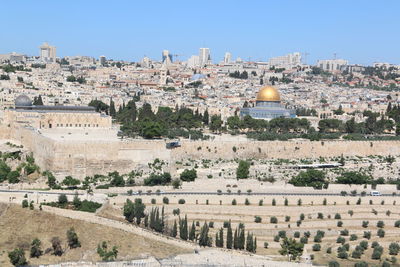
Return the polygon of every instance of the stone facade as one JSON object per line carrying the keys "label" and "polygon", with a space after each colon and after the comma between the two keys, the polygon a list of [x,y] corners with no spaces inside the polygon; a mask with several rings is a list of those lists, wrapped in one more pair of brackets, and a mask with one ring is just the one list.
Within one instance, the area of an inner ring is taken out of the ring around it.
{"label": "stone facade", "polygon": [[58,140],[47,137],[33,130],[26,128],[14,128],[4,126],[0,128],[0,139],[10,139],[22,144],[25,148],[33,152],[37,163],[43,170],[49,170],[55,173],[57,177],[64,178],[67,174],[82,179],[86,176],[97,174],[106,174],[112,171],[118,171],[122,173],[128,173],[139,165],[145,165],[157,158],[172,164],[177,161],[189,158],[194,159],[216,159],[220,158],[227,159],[241,158],[276,159],[293,159],[344,156],[360,156],[379,155],[384,156],[391,155],[396,156],[400,155],[400,141],[394,141],[271,141],[183,141],[180,148],[166,149],[166,144],[164,140],[122,140],[118,139],[105,141],[93,140],[78,141]]}

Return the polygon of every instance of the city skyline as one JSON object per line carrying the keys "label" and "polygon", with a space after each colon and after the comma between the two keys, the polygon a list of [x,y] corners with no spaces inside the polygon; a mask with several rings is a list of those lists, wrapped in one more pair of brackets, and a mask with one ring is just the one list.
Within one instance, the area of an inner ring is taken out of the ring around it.
{"label": "city skyline", "polygon": [[[266,61],[270,58],[294,52],[309,53],[307,63],[315,64],[318,59],[330,59],[334,57],[347,59],[352,64],[361,64],[368,65],[374,62],[387,62],[399,65],[400,59],[396,45],[400,40],[396,33],[396,16],[395,12],[400,4],[395,1],[387,1],[386,7],[372,1],[361,1],[326,3],[311,1],[300,3],[293,1],[279,3],[256,1],[249,3],[231,3],[227,1],[220,1],[213,3],[205,1],[199,6],[181,1],[176,1],[167,4],[159,1],[132,4],[127,1],[118,1],[116,6],[110,6],[104,1],[86,1],[78,6],[63,2],[44,1],[40,4],[24,1],[16,3],[4,3],[3,8],[13,10],[19,10],[19,19],[15,20],[12,12],[6,12],[0,20],[5,26],[7,21],[13,21],[13,27],[6,27],[3,31],[4,42],[0,42],[0,53],[15,52],[38,56],[37,47],[45,41],[57,47],[57,55],[61,57],[79,55],[85,55],[98,58],[101,54],[116,60],[139,61],[145,55],[153,59],[160,59],[160,51],[167,49],[173,54],[181,55],[180,60],[187,60],[192,55],[196,55],[200,47],[210,48],[212,62],[222,61],[225,53],[230,51],[233,60],[240,56],[243,60]],[[155,11],[154,4],[159,7]]]}

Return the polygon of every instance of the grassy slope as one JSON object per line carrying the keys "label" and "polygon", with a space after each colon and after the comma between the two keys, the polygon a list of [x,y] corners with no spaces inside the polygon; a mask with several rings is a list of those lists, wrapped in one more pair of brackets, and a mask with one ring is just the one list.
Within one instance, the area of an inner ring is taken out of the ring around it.
{"label": "grassy slope", "polygon": [[[138,258],[143,256],[150,255],[160,258],[166,257],[187,251],[176,247],[153,241],[137,235],[109,227],[88,223],[82,221],[61,217],[36,210],[32,211],[15,205],[7,206],[4,204],[0,204],[0,266],[11,266],[8,257],[7,252],[17,247],[23,247],[30,264],[45,264],[69,261],[85,260],[86,261],[98,261],[99,258],[96,252],[97,244],[104,240],[110,241],[112,245],[117,245],[119,251],[118,260]],[[29,250],[31,241],[35,238],[39,238],[42,242],[42,250],[51,247],[50,241],[52,237],[57,236],[61,238],[64,249],[66,246],[66,232],[70,227],[74,227],[82,244],[81,248],[70,250],[68,248],[63,256],[59,257],[48,254],[38,259],[29,259]]]}

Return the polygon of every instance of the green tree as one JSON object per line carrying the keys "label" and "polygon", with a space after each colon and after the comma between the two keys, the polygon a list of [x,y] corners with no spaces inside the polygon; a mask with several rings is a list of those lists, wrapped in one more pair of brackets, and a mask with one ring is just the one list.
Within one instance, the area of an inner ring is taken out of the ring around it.
{"label": "green tree", "polygon": [[232,249],[233,245],[233,235],[232,230],[231,223],[229,222],[227,230],[227,235],[226,239],[227,239],[226,243],[226,247],[229,249]]}
{"label": "green tree", "polygon": [[134,203],[131,200],[127,199],[125,204],[124,205],[123,210],[123,214],[125,218],[128,222],[133,222],[135,218],[136,220],[136,224],[140,225],[141,219],[145,217],[144,211],[145,209],[145,205],[143,204],[141,199],[135,199]]}
{"label": "green tree", "polygon": [[31,258],[35,257],[38,258],[43,254],[43,252],[41,248],[41,241],[39,239],[35,238],[32,242],[31,244],[30,255]]}
{"label": "green tree", "polygon": [[25,253],[23,249],[21,248],[17,248],[12,251],[8,253],[8,256],[10,260],[11,264],[12,264],[15,266],[22,266],[27,264],[27,261],[25,257]]}
{"label": "green tree", "polygon": [[174,224],[172,229],[171,234],[172,237],[176,237],[177,235],[177,225],[176,220],[174,220]]}
{"label": "green tree", "polygon": [[76,248],[81,247],[81,244],[78,238],[78,237],[77,233],[76,233],[74,228],[72,226],[67,232],[67,236],[68,246],[72,249]]}
{"label": "green tree", "polygon": [[304,246],[304,244],[300,243],[298,243],[295,239],[284,237],[281,243],[281,249],[279,252],[280,254],[285,256],[286,254],[288,257],[289,261],[295,260],[301,256],[303,252]]}
{"label": "green tree", "polygon": [[311,186],[315,188],[322,189],[323,185],[327,183],[325,179],[325,173],[321,171],[312,169],[309,169],[305,171],[302,171],[296,176],[292,178],[289,182],[289,183],[294,185],[295,186]]}
{"label": "green tree", "polygon": [[110,110],[109,115],[113,117],[114,119],[116,116],[116,110],[114,101],[113,101],[111,97],[110,101],[109,110]]}
{"label": "green tree", "polygon": [[186,181],[186,182],[190,181],[194,181],[197,177],[197,171],[195,169],[191,169],[191,170],[186,169],[180,174],[180,178],[182,181]]}
{"label": "green tree", "polygon": [[237,179],[245,179],[249,177],[249,174],[250,162],[242,160],[240,160],[239,163],[238,167],[236,171],[236,175]]}
{"label": "green tree", "polygon": [[200,231],[199,241],[199,245],[204,247],[209,246],[211,246],[212,242],[211,238],[209,236],[209,227],[206,222],[205,222]]}
{"label": "green tree", "polygon": [[117,257],[118,253],[118,249],[117,246],[113,246],[110,251],[108,248],[108,245],[106,241],[104,241],[100,244],[98,244],[97,251],[103,262],[104,261],[115,261]]}
{"label": "green tree", "polygon": [[210,125],[209,127],[211,131],[215,132],[219,132],[221,130],[222,126],[223,123],[220,115],[212,115],[211,118]]}
{"label": "green tree", "polygon": [[195,234],[196,228],[194,221],[193,220],[192,225],[189,231],[189,240],[194,241],[194,240],[196,236],[196,232]]}

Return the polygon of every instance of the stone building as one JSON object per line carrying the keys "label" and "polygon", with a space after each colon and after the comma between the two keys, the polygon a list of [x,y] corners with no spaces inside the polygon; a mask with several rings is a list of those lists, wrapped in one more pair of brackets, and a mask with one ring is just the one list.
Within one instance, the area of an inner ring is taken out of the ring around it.
{"label": "stone building", "polygon": [[85,106],[68,106],[56,105],[52,106],[48,105],[33,105],[31,99],[25,95],[19,95],[15,101],[15,107],[7,110],[5,110],[3,124],[13,127],[18,126],[29,126],[38,129],[67,128],[80,128],[111,129],[112,124],[112,120],[110,116],[96,112],[95,107]]}
{"label": "stone building", "polygon": [[256,119],[263,119],[268,120],[281,117],[286,118],[292,118],[296,117],[295,110],[287,109],[281,104],[281,100],[280,95],[277,89],[271,86],[266,86],[261,88],[257,95],[256,102],[256,107],[245,107],[240,110],[240,116],[244,117],[248,115]]}

